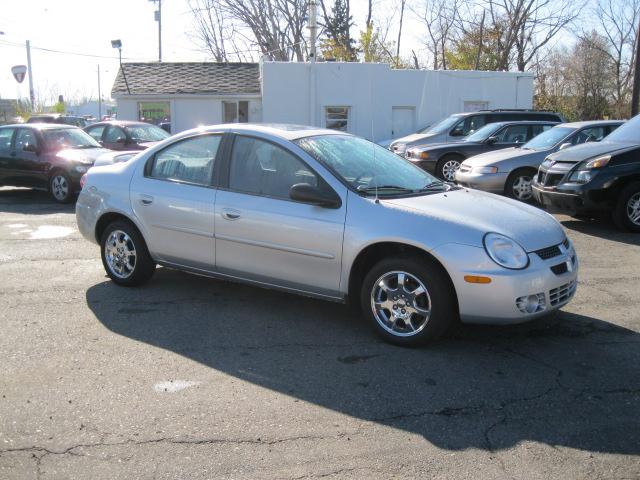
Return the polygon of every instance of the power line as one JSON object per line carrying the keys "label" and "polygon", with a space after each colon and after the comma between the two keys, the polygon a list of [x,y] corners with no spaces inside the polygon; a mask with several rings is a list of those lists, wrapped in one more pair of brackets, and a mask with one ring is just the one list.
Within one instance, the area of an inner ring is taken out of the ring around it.
{"label": "power line", "polygon": [[[74,52],[53,49],[41,47],[33,46],[32,44],[31,49],[33,50],[37,50],[60,54],[77,56],[93,58],[98,58],[118,60],[118,57]],[[9,46],[19,48],[24,48],[23,44],[8,41],[4,40],[0,40],[0,45]],[[125,60],[136,60],[134,61],[148,60],[148,58],[122,57],[124,61]]]}

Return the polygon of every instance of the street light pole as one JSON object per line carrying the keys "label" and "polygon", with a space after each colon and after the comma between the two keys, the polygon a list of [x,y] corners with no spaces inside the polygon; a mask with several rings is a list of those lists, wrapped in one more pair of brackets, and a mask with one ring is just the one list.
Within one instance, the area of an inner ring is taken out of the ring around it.
{"label": "street light pole", "polygon": [[162,26],[162,12],[161,8],[162,4],[162,0],[148,0],[153,3],[158,3],[158,10],[154,12],[154,17],[158,24],[158,60],[160,64],[162,61],[162,30],[161,24]]}
{"label": "street light pole", "polygon": [[101,122],[102,116],[102,107],[101,94],[100,73],[100,65],[98,64],[97,72],[98,88],[98,111],[99,115],[97,120]]}
{"label": "street light pole", "polygon": [[35,110],[35,97],[33,85],[32,67],[31,58],[30,41],[26,39],[27,63],[27,67],[29,86],[29,91],[31,106],[31,111],[34,112]]}

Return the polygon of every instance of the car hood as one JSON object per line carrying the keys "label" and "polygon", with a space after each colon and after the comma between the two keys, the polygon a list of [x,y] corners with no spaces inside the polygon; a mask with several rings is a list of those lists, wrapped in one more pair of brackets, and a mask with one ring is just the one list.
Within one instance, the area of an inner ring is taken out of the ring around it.
{"label": "car hood", "polygon": [[623,150],[639,146],[632,143],[611,142],[604,140],[600,142],[590,142],[579,145],[556,152],[549,156],[549,160],[557,162],[573,162],[575,163],[595,157],[600,155],[612,153]]}
{"label": "car hood", "polygon": [[454,146],[458,148],[463,145],[471,146],[472,145],[479,145],[481,142],[474,142],[455,141],[455,142],[444,143],[444,142],[440,143],[436,143],[423,145],[418,145],[412,148],[424,151],[435,151],[443,149],[450,149]]}
{"label": "car hood", "polygon": [[441,228],[451,230],[452,241],[462,243],[469,242],[482,247],[483,236],[489,232],[496,232],[507,236],[518,242],[528,253],[560,243],[565,240],[565,234],[559,222],[553,217],[540,209],[512,199],[476,190],[459,189],[453,191],[416,197],[380,200],[390,207],[400,208],[416,216],[423,216],[442,223]]}
{"label": "car hood", "polygon": [[463,162],[465,165],[476,166],[484,166],[493,165],[500,162],[522,157],[533,156],[544,154],[544,152],[533,150],[527,150],[520,148],[507,148],[485,153],[473,156]]}
{"label": "car hood", "polygon": [[69,161],[88,164],[93,164],[97,158],[101,155],[112,151],[104,148],[90,148],[88,149],[65,149],[60,151],[56,153],[56,157]]}

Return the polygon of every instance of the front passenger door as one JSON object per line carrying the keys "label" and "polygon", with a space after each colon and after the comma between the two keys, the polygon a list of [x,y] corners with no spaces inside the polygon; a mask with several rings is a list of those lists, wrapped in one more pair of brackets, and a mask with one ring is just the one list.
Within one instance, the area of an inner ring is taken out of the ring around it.
{"label": "front passenger door", "polygon": [[109,125],[106,131],[103,136],[103,147],[113,150],[125,150],[126,148],[127,138],[126,134],[122,128],[113,125]]}
{"label": "front passenger door", "polygon": [[[217,192],[215,211],[216,245],[216,268],[220,273],[305,292],[335,296],[339,290],[343,236],[346,210],[346,188],[341,185],[332,187],[315,171],[299,157],[281,146],[261,138],[235,135],[229,161],[228,184]],[[332,189],[344,200],[339,208],[327,208],[294,201],[289,196],[291,185],[305,183],[324,189]]]}
{"label": "front passenger door", "polygon": [[222,134],[207,134],[180,140],[164,148],[147,160],[146,164],[139,167],[132,180],[130,194],[133,211],[141,222],[146,233],[146,241],[153,256],[158,260],[174,264],[205,270],[212,270],[215,263],[214,216],[214,205],[216,193],[214,186],[214,169],[222,137]]}

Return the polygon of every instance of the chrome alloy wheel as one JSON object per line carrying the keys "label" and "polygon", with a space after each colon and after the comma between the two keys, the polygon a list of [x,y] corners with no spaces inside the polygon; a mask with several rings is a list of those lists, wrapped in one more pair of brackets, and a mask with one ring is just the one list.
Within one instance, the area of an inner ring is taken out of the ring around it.
{"label": "chrome alloy wheel", "polygon": [[443,164],[442,169],[443,176],[445,180],[450,181],[455,181],[455,172],[460,168],[461,162],[454,160],[448,160]]}
{"label": "chrome alloy wheel", "polygon": [[374,315],[380,326],[393,335],[401,337],[407,337],[415,335],[424,329],[429,320],[431,311],[431,300],[425,285],[416,277],[406,272],[400,271],[391,271],[383,275],[374,283],[371,294],[371,306]]}
{"label": "chrome alloy wheel", "polygon": [[640,226],[640,191],[631,196],[628,201],[626,210],[629,220],[635,225]]}
{"label": "chrome alloy wheel", "polygon": [[120,230],[114,230],[109,236],[105,244],[104,254],[107,265],[112,273],[119,278],[124,279],[128,278],[134,271],[136,264],[136,253],[135,246],[132,239],[124,232]]}
{"label": "chrome alloy wheel", "polygon": [[60,201],[64,201],[68,196],[70,187],[68,183],[66,178],[62,175],[57,175],[52,178],[51,187],[52,193],[55,198]]}
{"label": "chrome alloy wheel", "polygon": [[516,178],[512,186],[512,190],[515,198],[522,201],[526,201],[532,198],[532,177],[527,175],[521,175]]}

